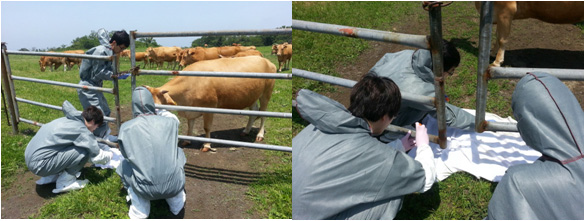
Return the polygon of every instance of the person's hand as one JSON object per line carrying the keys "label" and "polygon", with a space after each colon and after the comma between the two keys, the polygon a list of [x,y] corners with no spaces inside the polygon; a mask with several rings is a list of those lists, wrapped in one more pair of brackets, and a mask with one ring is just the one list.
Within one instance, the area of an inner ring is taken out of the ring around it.
{"label": "person's hand", "polygon": [[119,79],[123,80],[127,78],[129,75],[130,77],[130,73],[126,73],[126,74],[119,75],[118,78]]}
{"label": "person's hand", "polygon": [[401,139],[402,144],[405,150],[405,152],[410,150],[411,149],[415,147],[416,143],[415,139],[412,137],[411,136],[411,131],[409,130],[406,135],[402,138]]}
{"label": "person's hand", "polygon": [[419,146],[428,146],[429,144],[429,137],[427,133],[427,129],[426,126],[417,122],[416,125],[416,145]]}

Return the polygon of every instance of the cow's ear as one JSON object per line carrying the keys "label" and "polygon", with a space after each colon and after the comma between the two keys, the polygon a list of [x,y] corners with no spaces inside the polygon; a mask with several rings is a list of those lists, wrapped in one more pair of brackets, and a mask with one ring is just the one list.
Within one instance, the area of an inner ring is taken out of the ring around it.
{"label": "cow's ear", "polygon": [[169,92],[168,90],[163,90],[162,89],[161,94],[165,94]]}
{"label": "cow's ear", "polygon": [[171,97],[168,93],[168,91],[164,90],[160,93],[162,93],[164,98],[165,98],[165,103],[171,105],[177,105],[176,103]]}

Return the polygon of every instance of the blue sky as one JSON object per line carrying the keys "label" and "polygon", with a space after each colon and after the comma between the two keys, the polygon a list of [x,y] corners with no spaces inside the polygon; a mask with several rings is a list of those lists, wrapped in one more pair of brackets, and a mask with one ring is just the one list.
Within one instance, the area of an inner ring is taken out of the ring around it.
{"label": "blue sky", "polygon": [[[136,30],[140,32],[163,32],[196,31],[269,29],[273,29],[284,25],[291,26],[292,8],[290,1],[236,1],[232,2],[224,1],[121,1],[47,1],[1,1],[0,5],[1,11],[1,41],[7,43],[8,50],[17,50],[21,48],[32,48],[43,49],[65,45],[70,46],[73,39],[90,34],[92,30],[96,31],[100,28],[104,28],[109,31],[125,29],[127,31]],[[171,46],[188,47],[198,37],[167,37],[163,38],[155,38],[160,45]]]}

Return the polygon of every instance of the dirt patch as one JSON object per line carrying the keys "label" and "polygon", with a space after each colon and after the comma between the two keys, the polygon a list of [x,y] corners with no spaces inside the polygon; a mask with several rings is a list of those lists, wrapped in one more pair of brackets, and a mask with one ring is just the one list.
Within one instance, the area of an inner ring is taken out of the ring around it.
{"label": "dirt patch", "polygon": [[[567,24],[563,25],[550,24],[534,19],[527,19],[523,20],[515,20],[512,25],[511,35],[508,42],[503,67],[551,68],[572,69],[584,69],[584,55],[583,51],[584,45],[582,31],[574,25]],[[349,65],[340,65],[335,69],[345,79],[358,80],[371,69],[384,54],[414,48],[400,45],[373,41],[369,41],[370,48],[359,56],[355,62]],[[386,28],[386,30],[402,33],[427,35],[429,29],[426,10],[416,11],[404,18],[402,22],[395,26]],[[573,93],[583,108],[584,98],[584,81],[563,81]],[[336,86],[337,91],[323,94],[349,107],[349,99],[350,89]],[[478,47],[478,35],[465,39],[446,39],[453,41],[460,51]],[[471,28],[467,23],[450,19],[444,14],[443,32],[445,33],[450,30],[465,29]],[[519,80],[498,80],[494,83],[504,84],[509,83],[514,85]],[[514,87],[507,91],[500,91],[506,97],[511,97]],[[492,62],[496,53],[492,49]],[[476,73],[477,70],[470,70],[470,73]],[[474,7],[472,3],[468,3],[470,7]],[[479,27],[478,19],[471,19],[476,21]],[[495,34],[495,27],[493,33]]]}
{"label": "dirt patch", "polygon": [[[212,147],[217,148],[217,153],[202,152],[198,149],[203,145],[199,142],[194,142],[183,149],[188,161],[185,167],[187,199],[185,209],[177,217],[153,216],[152,211],[150,218],[225,219],[240,219],[247,218],[260,219],[266,216],[250,210],[255,203],[246,195],[249,189],[249,184],[256,182],[264,174],[263,167],[257,167],[250,163],[266,158],[264,150],[213,144]],[[37,213],[41,207],[56,196],[50,192],[55,188],[55,184],[38,186],[34,183],[39,177],[28,171],[18,177],[10,189],[2,192],[2,219],[26,218]],[[216,138],[248,142],[254,142],[258,128],[253,128],[250,134],[241,138],[240,133],[246,125],[248,117],[216,114],[214,120],[212,138]],[[130,106],[123,106],[121,110],[123,122],[131,119]],[[196,135],[203,136],[202,117],[195,121]],[[152,201],[152,207],[167,208],[165,200]],[[185,134],[187,124],[182,121],[180,133]],[[117,130],[113,128],[113,134],[117,134]],[[269,136],[270,127],[265,135]],[[257,120],[255,126],[260,125]]]}

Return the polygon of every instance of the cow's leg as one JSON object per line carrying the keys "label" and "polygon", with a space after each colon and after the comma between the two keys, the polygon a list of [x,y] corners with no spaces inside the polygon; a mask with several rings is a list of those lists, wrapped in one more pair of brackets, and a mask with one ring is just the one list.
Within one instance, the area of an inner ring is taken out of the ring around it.
{"label": "cow's leg", "polygon": [[[249,119],[248,123],[246,127],[241,134],[241,136],[245,136],[245,135],[249,134],[250,131],[254,123],[254,121],[259,117],[255,116],[250,116]],[[250,109],[255,111],[259,110],[257,102],[253,102],[255,103],[253,105],[249,107]]]}
{"label": "cow's leg", "polygon": [[[188,118],[187,121],[188,127],[187,132],[187,136],[193,136],[193,126],[196,118]],[[181,146],[186,146],[190,144],[190,141],[186,140],[184,140],[181,144]]]}
{"label": "cow's leg", "polygon": [[497,26],[496,32],[497,40],[496,38],[497,53],[496,57],[492,65],[493,66],[499,67],[504,60],[505,48],[511,29],[511,24],[517,9],[516,7],[499,7],[495,10]]}
{"label": "cow's leg", "polygon": [[[260,111],[266,111],[268,106],[269,101],[270,101],[274,85],[274,79],[268,79],[265,88],[260,98]],[[264,137],[265,130],[264,127],[265,121],[265,117],[261,117],[261,122],[259,131],[256,138],[256,141],[263,141]]]}
{"label": "cow's leg", "polygon": [[[204,126],[205,134],[206,138],[210,138],[211,126],[212,128],[213,120],[213,113],[204,113],[203,116],[204,122]],[[216,150],[215,148],[211,148],[211,144],[209,143],[204,143],[203,147],[201,150],[202,152],[206,152],[211,150],[212,152],[216,152]]]}

